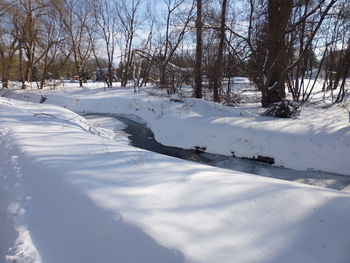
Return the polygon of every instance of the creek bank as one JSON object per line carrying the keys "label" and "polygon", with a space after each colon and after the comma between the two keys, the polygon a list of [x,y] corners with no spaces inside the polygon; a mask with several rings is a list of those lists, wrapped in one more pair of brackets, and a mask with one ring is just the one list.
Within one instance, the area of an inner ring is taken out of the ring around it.
{"label": "creek bank", "polygon": [[218,154],[206,153],[204,148],[199,147],[195,149],[185,149],[163,145],[155,140],[154,134],[143,121],[133,116],[125,114],[112,114],[91,113],[84,115],[90,121],[95,122],[104,117],[109,117],[115,120],[114,128],[109,124],[108,128],[112,128],[117,135],[122,131],[125,132],[131,145],[135,147],[170,156],[226,169],[235,170],[262,176],[303,183],[321,187],[331,188],[337,190],[350,191],[350,177],[330,173],[315,171],[300,171],[279,167],[273,166],[273,160],[268,158],[263,157],[255,159],[241,158],[219,155]]}

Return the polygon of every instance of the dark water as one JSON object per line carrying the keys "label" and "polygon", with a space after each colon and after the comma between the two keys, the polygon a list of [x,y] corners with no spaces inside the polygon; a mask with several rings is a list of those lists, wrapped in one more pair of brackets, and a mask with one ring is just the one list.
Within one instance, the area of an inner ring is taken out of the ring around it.
{"label": "dark water", "polygon": [[145,124],[138,122],[132,120],[125,115],[102,114],[94,115],[95,116],[106,116],[114,118],[128,126],[122,130],[127,134],[131,145],[140,148],[159,153],[165,155],[171,156],[182,159],[189,160],[202,163],[208,163],[212,161],[209,158],[202,156],[202,152],[195,150],[191,150],[173,147],[165,146],[157,142],[154,137],[154,134]]}
{"label": "dark water", "polygon": [[121,122],[125,124],[127,127],[122,129],[127,135],[132,146],[144,149],[166,155],[178,158],[206,164],[217,167],[249,173],[263,176],[304,183],[333,189],[350,191],[350,176],[345,176],[334,174],[315,171],[297,171],[275,166],[257,161],[237,158],[228,156],[206,153],[200,150],[191,149],[187,149],[165,146],[155,140],[153,132],[142,122],[133,120],[136,117],[130,115],[108,114],[92,114],[84,116],[89,120],[96,121],[102,117],[110,117],[116,119],[116,123]]}

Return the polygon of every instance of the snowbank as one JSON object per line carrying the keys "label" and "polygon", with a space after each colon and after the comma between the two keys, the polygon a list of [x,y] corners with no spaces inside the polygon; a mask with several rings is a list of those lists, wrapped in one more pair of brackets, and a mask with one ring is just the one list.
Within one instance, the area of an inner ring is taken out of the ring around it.
{"label": "snowbank", "polygon": [[[346,175],[350,175],[350,164],[349,160],[350,148],[350,124],[347,110],[341,107],[321,108],[306,107],[296,119],[278,119],[259,116],[261,109],[256,106],[248,107],[228,107],[206,101],[189,98],[180,98],[182,102],[177,99],[171,99],[159,96],[151,96],[147,93],[134,94],[132,89],[119,88],[105,91],[101,88],[95,88],[92,83],[90,88],[79,88],[67,86],[63,89],[52,91],[41,91],[48,98],[46,103],[59,105],[77,112],[89,112],[131,114],[141,117],[153,131],[157,140],[164,145],[173,146],[189,149],[197,147],[204,147],[207,152],[225,155],[250,158],[269,157],[274,159],[275,165],[298,170],[316,170]],[[37,91],[17,91],[12,97],[28,100],[39,101]]]}
{"label": "snowbank", "polygon": [[[23,176],[14,177],[14,184],[0,184],[0,189],[5,188],[11,193],[20,188],[23,198],[15,200],[18,204],[9,205],[6,213],[20,216],[26,235],[20,235],[16,247],[9,252],[8,260],[25,259],[17,262],[71,263],[108,262],[150,262],[154,263],[173,262],[240,262],[279,263],[312,262],[323,263],[334,262],[347,263],[350,259],[350,210],[350,194],[205,166],[137,149],[120,142],[109,139],[107,131],[103,132],[69,110],[48,105],[31,104],[0,98],[0,152],[9,154],[7,158],[1,158],[0,167],[15,167]],[[227,109],[219,106],[192,101],[195,105],[166,102],[141,95],[122,100],[117,90],[102,105],[98,99],[100,92],[88,91],[84,94],[74,91],[69,95],[74,97],[69,103],[70,108],[87,110],[137,112],[156,130],[170,124],[175,119],[170,110],[178,110],[180,123],[173,129],[185,131],[184,123],[191,128],[193,122],[206,124],[212,116],[195,115],[194,109],[213,107],[213,133],[236,122],[234,115],[224,122],[216,116],[221,112],[220,118],[227,114]],[[51,95],[49,101],[58,103],[63,96]],[[163,116],[158,117],[160,108],[165,106]],[[1,173],[1,181],[6,179],[6,173]],[[14,160],[12,165],[6,166],[9,160]],[[0,235],[0,244],[4,237]],[[145,108],[146,102],[151,105]],[[244,119],[240,118],[243,127]]]}

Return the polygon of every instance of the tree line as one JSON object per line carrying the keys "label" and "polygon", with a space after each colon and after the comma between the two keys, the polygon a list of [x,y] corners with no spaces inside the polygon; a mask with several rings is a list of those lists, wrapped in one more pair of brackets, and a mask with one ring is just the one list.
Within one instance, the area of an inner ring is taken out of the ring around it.
{"label": "tree line", "polygon": [[346,0],[166,0],[160,1],[144,0],[0,0],[0,74],[3,88],[7,88],[10,80],[20,81],[24,89],[29,82],[37,81],[39,90],[43,88],[48,79],[76,77],[82,87],[85,79],[91,78],[92,72],[111,87],[117,78],[124,87],[132,80],[136,90],[150,82],[154,82],[171,93],[175,93],[185,83],[192,85],[195,97],[199,98],[203,97],[203,88],[208,87],[212,93],[212,99],[217,102],[230,99],[231,94],[230,79],[239,76],[248,77],[261,93],[261,101],[263,108],[286,99],[286,89],[291,93],[294,101],[304,102],[309,100],[317,82],[321,81],[324,91],[334,90],[334,102],[341,102],[347,95],[346,82],[350,69],[350,2]]}

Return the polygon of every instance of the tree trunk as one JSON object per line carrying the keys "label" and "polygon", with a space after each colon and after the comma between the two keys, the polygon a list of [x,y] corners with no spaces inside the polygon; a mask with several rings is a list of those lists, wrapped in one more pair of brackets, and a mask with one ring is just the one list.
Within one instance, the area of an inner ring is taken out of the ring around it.
{"label": "tree trunk", "polygon": [[285,78],[283,73],[286,66],[287,53],[287,49],[285,41],[285,33],[291,14],[293,0],[269,0],[268,7],[268,29],[267,50],[268,54],[267,61],[267,80],[263,87],[262,94],[262,106],[267,107],[273,103],[283,101],[286,95],[285,90]]}
{"label": "tree trunk", "polygon": [[345,96],[345,88],[347,76],[349,75],[350,69],[350,38],[348,41],[347,48],[343,57],[341,59],[340,57],[341,62],[340,64],[342,65],[338,73],[337,71],[337,76],[339,73],[339,79],[335,87],[336,89],[338,85],[341,77],[341,84],[339,88],[339,92],[337,97],[336,102],[342,102]]}
{"label": "tree trunk", "polygon": [[[2,88],[8,88],[9,74],[9,69],[10,65],[9,65],[5,62],[6,60],[5,56],[3,55],[5,54],[1,54],[1,61],[3,62],[1,66],[2,66],[2,73],[1,71],[2,77],[2,81],[1,79],[2,84]],[[10,62],[11,61],[7,62],[10,63]]]}
{"label": "tree trunk", "polygon": [[194,70],[195,88],[195,97],[198,98],[202,98],[202,41],[202,0],[197,0],[197,9],[196,30],[196,62]]}
{"label": "tree trunk", "polygon": [[2,87],[3,89],[7,89],[8,87],[8,79],[7,78],[3,76],[2,81]]}
{"label": "tree trunk", "polygon": [[110,88],[112,88],[113,84],[113,66],[111,62],[109,62],[108,67],[108,77],[107,86]]}
{"label": "tree trunk", "polygon": [[221,85],[223,72],[223,54],[225,38],[226,38],[225,34],[226,14],[227,0],[223,0],[222,3],[221,21],[219,39],[220,37],[216,63],[213,82],[214,82],[213,91],[213,98],[215,102],[219,102],[220,101],[219,94],[219,90],[221,89]]}
{"label": "tree trunk", "polygon": [[160,88],[168,89],[168,84],[166,71],[167,69],[167,64],[164,63],[166,62],[162,62],[161,66],[160,67],[160,84],[159,82]]}
{"label": "tree trunk", "polygon": [[126,59],[123,78],[122,81],[121,86],[126,87],[128,80],[129,71],[132,63],[133,56],[132,51],[132,47],[134,35],[134,25],[135,21],[134,20],[134,16],[135,14],[133,13],[130,23],[130,27],[129,32],[126,49]]}
{"label": "tree trunk", "polygon": [[25,76],[23,70],[24,63],[25,63],[23,59],[23,53],[22,44],[22,40],[19,47],[19,69],[22,86],[22,89],[25,89],[26,88],[25,81]]}

